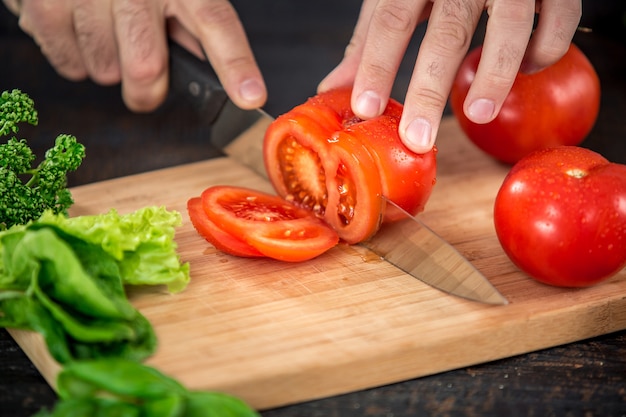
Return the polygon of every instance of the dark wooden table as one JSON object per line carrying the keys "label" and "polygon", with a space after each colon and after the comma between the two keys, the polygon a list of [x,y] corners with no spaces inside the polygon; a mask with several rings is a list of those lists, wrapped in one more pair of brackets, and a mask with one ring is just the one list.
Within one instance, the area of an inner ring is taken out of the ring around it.
{"label": "dark wooden table", "polygon": [[[596,338],[471,367],[372,389],[262,412],[264,417],[398,416],[626,416],[626,330]],[[0,89],[20,88],[35,98],[40,114],[39,127],[21,129],[20,136],[26,137],[39,154],[49,147],[57,133],[74,133],[88,148],[88,157],[78,173],[71,176],[71,184],[76,185],[209,158],[217,154],[205,142],[208,131],[200,116],[185,104],[172,100],[152,114],[133,114],[125,109],[120,99],[118,86],[103,88],[88,82],[72,83],[59,78],[47,64],[32,41],[20,33],[14,18],[2,9],[0,18]],[[356,0],[328,0],[312,2],[235,0],[247,28],[260,65],[267,79],[270,95],[266,110],[274,115],[284,112],[314,93],[316,84],[340,59],[353,27],[360,2]],[[597,124],[584,144],[616,162],[626,162],[626,2],[606,0],[584,5],[583,25],[593,28],[593,33],[577,33],[575,41],[589,57],[600,75],[603,88],[601,112]],[[0,330],[0,416],[29,416],[41,408],[50,406],[56,401],[56,395],[5,330]],[[418,32],[396,83],[393,94],[400,99],[410,77],[411,65],[419,40]],[[474,42],[480,42],[480,29]]]}

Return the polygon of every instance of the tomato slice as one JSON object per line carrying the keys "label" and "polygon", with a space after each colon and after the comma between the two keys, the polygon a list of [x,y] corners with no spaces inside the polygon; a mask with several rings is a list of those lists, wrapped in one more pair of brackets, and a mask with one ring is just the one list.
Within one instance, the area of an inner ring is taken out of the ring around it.
{"label": "tomato slice", "polygon": [[265,255],[244,241],[237,237],[224,231],[208,218],[206,214],[200,197],[194,197],[188,200],[187,207],[189,216],[192,223],[197,232],[216,248],[221,251],[237,256],[244,257],[261,257]]}
{"label": "tomato slice", "polygon": [[238,238],[258,251],[265,256],[284,261],[298,262],[311,259],[327,251],[338,243],[339,238],[336,232],[316,216],[313,212],[289,202],[278,196],[242,187],[226,186],[215,186],[207,189],[201,195],[202,206],[207,219],[228,235]]}

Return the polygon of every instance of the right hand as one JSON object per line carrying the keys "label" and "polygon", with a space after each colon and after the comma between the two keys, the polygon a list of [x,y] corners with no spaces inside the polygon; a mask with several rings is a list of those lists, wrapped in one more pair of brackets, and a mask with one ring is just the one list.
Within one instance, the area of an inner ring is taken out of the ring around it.
{"label": "right hand", "polygon": [[101,85],[111,85],[121,82],[123,99],[129,109],[140,112],[153,110],[165,100],[169,84],[167,37],[171,37],[200,58],[208,57],[226,92],[237,106],[248,109],[262,107],[267,97],[265,84],[236,11],[228,0],[57,0],[53,1],[35,0],[3,0],[7,7],[18,16],[21,29],[34,38],[46,58],[60,75],[71,80],[82,80],[88,78]]}

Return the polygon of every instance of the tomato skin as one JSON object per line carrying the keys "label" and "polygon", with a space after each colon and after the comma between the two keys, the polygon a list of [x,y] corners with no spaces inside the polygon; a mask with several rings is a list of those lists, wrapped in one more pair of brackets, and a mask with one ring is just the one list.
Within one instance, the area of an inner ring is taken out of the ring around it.
{"label": "tomato skin", "polygon": [[436,167],[436,150],[420,155],[413,153],[401,143],[398,133],[398,126],[403,106],[391,99],[382,116],[365,121],[358,118],[352,111],[350,105],[351,88],[342,88],[319,94],[277,118],[267,130],[264,142],[265,163],[271,183],[282,197],[313,210],[339,233],[340,238],[347,243],[358,243],[374,235],[382,222],[396,220],[397,214],[387,210],[378,195],[384,195],[414,215],[423,211],[435,181]]}
{"label": "tomato skin", "polygon": [[225,232],[207,217],[200,197],[193,197],[188,200],[187,205],[188,213],[192,224],[198,233],[202,236],[217,249],[221,251],[235,256],[244,257],[262,257],[264,255],[256,249],[237,237]]}
{"label": "tomato skin", "polygon": [[471,141],[486,153],[503,162],[513,164],[523,157],[536,150],[561,145],[572,146],[580,144],[589,133],[596,121],[600,105],[600,81],[593,66],[579,48],[571,44],[569,50],[557,63],[536,73],[530,74],[518,73],[512,88],[496,118],[488,124],[477,124],[470,121],[463,111],[464,102],[471,84],[475,77],[482,50],[480,46],[469,53],[459,69],[450,94],[450,105],[462,129]]}
{"label": "tomato skin", "polygon": [[515,265],[535,279],[547,284],[566,287],[584,287],[600,282],[612,276],[626,266],[626,165],[610,163],[600,155],[587,149],[573,146],[565,146],[536,151],[515,164],[505,179],[496,197],[494,208],[494,221],[497,235],[504,250]]}
{"label": "tomato skin", "polygon": [[264,256],[283,261],[296,262],[308,260],[320,255],[336,245],[339,239],[337,233],[311,212],[295,205],[277,196],[246,188],[231,186],[216,186],[205,189],[201,195],[201,203],[208,220],[213,223],[223,232],[246,243]]}

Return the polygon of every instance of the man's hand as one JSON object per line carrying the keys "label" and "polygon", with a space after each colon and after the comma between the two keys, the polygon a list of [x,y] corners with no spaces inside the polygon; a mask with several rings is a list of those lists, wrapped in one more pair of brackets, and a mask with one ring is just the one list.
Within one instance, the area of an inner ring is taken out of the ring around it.
{"label": "man's hand", "polygon": [[[428,26],[419,51],[404,103],[404,111],[399,128],[402,141],[413,151],[420,153],[430,150],[434,144],[443,111],[456,73],[467,52],[481,14],[486,10],[489,16],[482,55],[477,74],[464,105],[465,114],[475,123],[487,123],[496,117],[520,68],[528,72],[537,71],[557,61],[567,50],[581,18],[582,3],[578,0],[365,0],[353,36],[342,61],[319,85],[319,91],[353,84],[352,106],[355,113],[365,119],[380,115],[385,107],[401,61],[414,30],[420,21],[428,17]],[[538,25],[531,38],[535,13],[539,13]]]}
{"label": "man's hand", "polygon": [[213,66],[224,88],[234,102],[242,108],[257,108],[264,104],[267,94],[263,79],[252,52],[243,27],[233,6],[226,0],[21,0],[4,0],[7,7],[19,16],[19,26],[33,37],[51,64],[61,76],[73,80],[89,78],[100,84],[109,85],[121,82],[123,99],[130,109],[136,111],[149,111],[155,109],[165,98],[169,84],[167,38],[170,36],[201,58],[207,57]]}

